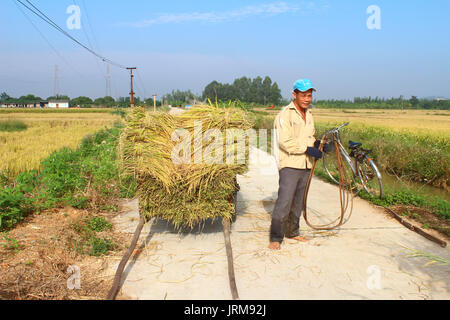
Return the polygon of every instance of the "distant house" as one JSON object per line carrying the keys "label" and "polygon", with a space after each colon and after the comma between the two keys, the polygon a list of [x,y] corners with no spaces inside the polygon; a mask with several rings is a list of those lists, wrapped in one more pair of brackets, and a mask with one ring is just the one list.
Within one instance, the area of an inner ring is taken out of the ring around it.
{"label": "distant house", "polygon": [[30,103],[4,103],[0,104],[0,108],[51,108],[60,109],[69,108],[70,106],[69,100],[50,100],[48,101],[42,101]]}
{"label": "distant house", "polygon": [[57,108],[55,109],[64,108],[68,108],[70,107],[69,102],[69,100],[49,100],[47,106],[45,107],[50,108]]}
{"label": "distant house", "polygon": [[2,108],[37,108],[41,106],[41,103],[39,102],[36,102],[32,103],[2,103],[0,106]]}

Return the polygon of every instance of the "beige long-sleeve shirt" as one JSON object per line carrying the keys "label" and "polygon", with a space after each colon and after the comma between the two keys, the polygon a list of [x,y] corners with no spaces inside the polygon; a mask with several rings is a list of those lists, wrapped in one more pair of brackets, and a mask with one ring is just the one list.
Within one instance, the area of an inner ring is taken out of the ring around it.
{"label": "beige long-sleeve shirt", "polygon": [[306,114],[306,122],[302,117],[300,113],[296,108],[292,101],[288,106],[284,107],[276,117],[274,123],[274,128],[277,132],[278,154],[278,169],[280,170],[285,167],[304,169],[311,169],[314,159],[306,154],[307,147],[313,147],[315,140],[314,136],[315,130],[313,117],[310,109],[307,109]]}

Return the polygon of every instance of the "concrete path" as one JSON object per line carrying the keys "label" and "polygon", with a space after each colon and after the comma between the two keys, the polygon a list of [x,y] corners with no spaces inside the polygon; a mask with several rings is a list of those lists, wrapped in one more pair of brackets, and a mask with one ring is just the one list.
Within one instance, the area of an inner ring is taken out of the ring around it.
{"label": "concrete path", "polygon": [[177,115],[181,114],[186,110],[184,109],[173,107],[170,106],[170,109],[168,113],[172,115]]}
{"label": "concrete path", "polygon": [[[359,198],[354,198],[352,215],[345,225],[331,232],[315,231],[306,226],[305,220],[301,219],[301,233],[311,239],[306,243],[299,243],[293,240],[284,241],[280,251],[272,251],[267,248],[271,215],[277,196],[278,176],[275,159],[259,149],[252,149],[249,170],[246,174],[238,177],[241,190],[238,194],[237,219],[232,225],[231,233],[237,286],[240,299],[450,299],[450,265],[428,264],[429,260],[422,257],[411,257],[409,249],[418,250],[450,260],[450,250],[440,246],[407,229],[379,209]],[[130,259],[123,276],[122,297],[133,299],[231,299],[228,277],[226,254],[221,222],[208,223],[190,232],[177,233],[165,220],[145,225],[139,244],[143,252]],[[338,188],[314,178],[311,186],[307,209],[312,223],[319,224],[335,219],[339,214]],[[130,233],[130,241],[139,219],[137,200],[125,203],[122,213],[114,219],[115,228]],[[121,257],[110,260],[108,274],[114,274]]]}

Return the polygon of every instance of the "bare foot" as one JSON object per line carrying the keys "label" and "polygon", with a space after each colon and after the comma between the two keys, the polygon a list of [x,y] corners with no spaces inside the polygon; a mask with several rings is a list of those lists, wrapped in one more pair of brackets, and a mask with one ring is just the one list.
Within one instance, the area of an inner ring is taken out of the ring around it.
{"label": "bare foot", "polygon": [[280,242],[270,242],[269,247],[269,249],[276,250],[280,250]]}
{"label": "bare foot", "polygon": [[307,242],[309,239],[306,238],[301,236],[297,236],[295,237],[290,238],[288,239],[296,240],[302,242]]}

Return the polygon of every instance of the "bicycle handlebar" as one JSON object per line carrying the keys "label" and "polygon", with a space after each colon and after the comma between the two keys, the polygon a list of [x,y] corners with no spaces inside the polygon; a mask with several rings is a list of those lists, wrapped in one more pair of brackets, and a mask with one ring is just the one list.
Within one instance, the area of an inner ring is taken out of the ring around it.
{"label": "bicycle handlebar", "polygon": [[346,126],[350,124],[350,122],[348,122],[343,124],[337,128],[336,127],[336,131],[337,131]]}
{"label": "bicycle handlebar", "polygon": [[349,125],[349,122],[348,122],[346,123],[345,123],[336,128],[330,130],[324,133],[323,138],[330,134],[337,133],[339,132],[339,130],[348,125]]}

